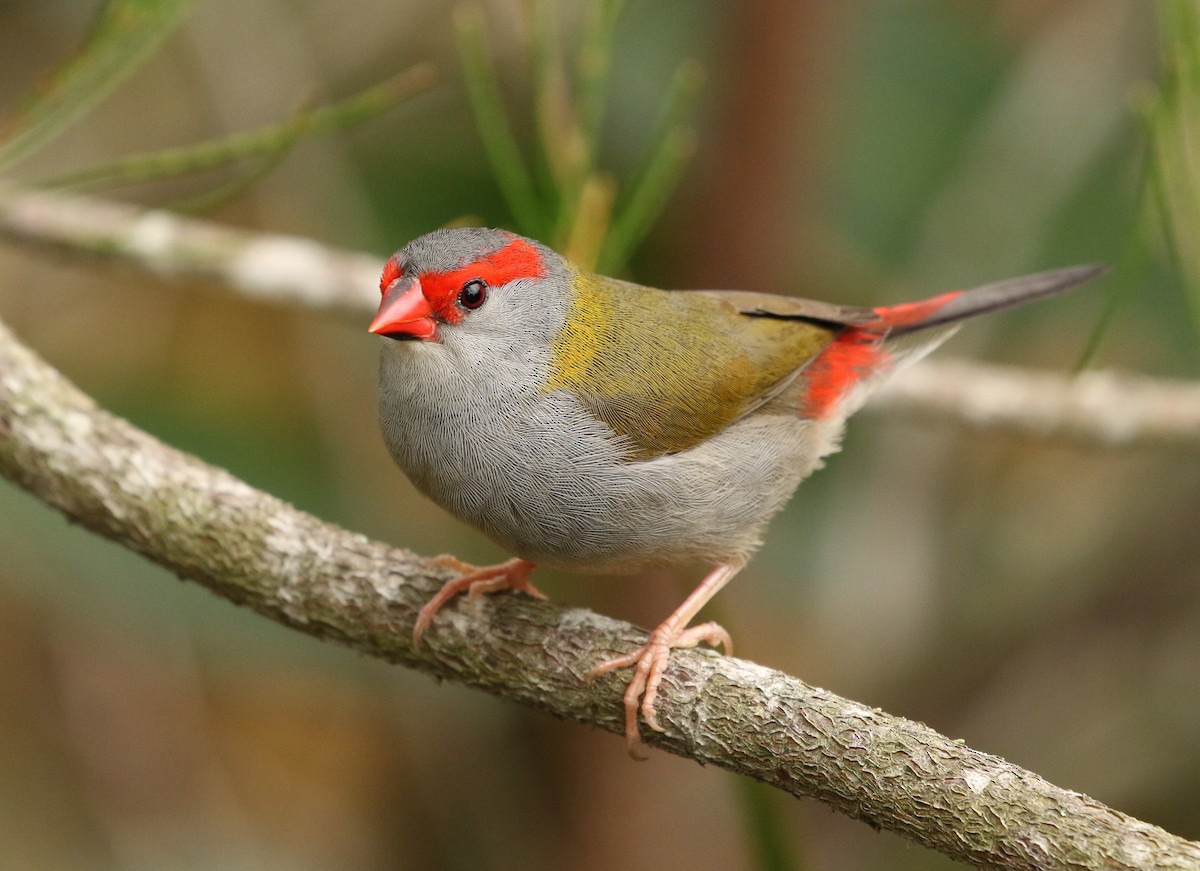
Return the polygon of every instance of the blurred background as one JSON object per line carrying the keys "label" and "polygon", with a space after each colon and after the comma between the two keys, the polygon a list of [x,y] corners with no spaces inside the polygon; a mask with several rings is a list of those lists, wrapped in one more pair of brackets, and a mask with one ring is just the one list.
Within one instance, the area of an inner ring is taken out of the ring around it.
{"label": "blurred background", "polygon": [[[942,869],[955,863],[827,810],[661,753],[635,765],[620,740],[321,644],[237,608],[73,526],[13,486],[0,483],[0,868],[434,869],[653,868]],[[1161,82],[1162,5],[1134,0],[808,0],[630,0],[616,26],[611,97],[599,161],[619,178],[637,171],[674,71],[690,58],[705,70],[692,118],[696,153],[623,275],[657,286],[763,289],[852,303],[883,303],[1080,261],[1109,260],[1116,274],[1067,298],[973,323],[939,353],[1070,371],[1098,335],[1094,366],[1194,379],[1199,364],[1194,309],[1148,215],[1144,103]],[[1106,451],[892,421],[866,411],[852,423],[842,452],[801,488],[758,556],[711,608],[738,641],[737,653],[845,696],[916,720],[1182,836],[1200,838],[1200,477],[1194,454],[1146,449]],[[454,220],[515,227],[480,142],[455,52],[452,4],[419,0],[212,0],[195,6],[147,63],[64,137],[18,167],[11,180],[28,181],[127,153],[171,146],[275,122],[299,105],[342,97],[425,59],[438,66],[438,84],[379,118],[302,144],[243,196],[206,215],[214,220],[386,255],[412,237]],[[0,247],[0,319],[101,403],[156,435],[326,519],[399,545],[486,563],[504,554],[418,496],[387,458],[373,420],[377,345],[362,321],[258,305],[206,288]],[[8,0],[0,5],[0,108],[8,108],[83,40],[97,4],[62,0]],[[696,583],[690,575],[600,579],[547,574],[537,583],[557,601],[655,626]],[[528,39],[519,2],[485,4],[493,58],[521,141],[529,142]],[[107,195],[165,205],[196,188],[194,179],[123,188]],[[564,54],[577,44],[585,3],[552,4]]]}

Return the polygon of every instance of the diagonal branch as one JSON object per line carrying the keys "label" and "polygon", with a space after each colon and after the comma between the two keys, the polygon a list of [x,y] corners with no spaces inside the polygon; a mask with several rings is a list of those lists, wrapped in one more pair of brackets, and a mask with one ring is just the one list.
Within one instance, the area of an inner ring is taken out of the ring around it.
{"label": "diagonal branch", "polygon": [[[368,319],[378,302],[376,288],[382,260],[369,254],[336,250],[308,239],[240,230],[165,212],[84,197],[12,191],[0,196],[0,236],[45,251],[99,258],[177,279],[206,281],[230,292],[276,304],[300,304]],[[976,429],[997,429],[1040,438],[1051,437],[1107,447],[1168,445],[1200,450],[1200,384],[1093,371],[1074,378],[1059,374],[941,359],[921,363],[883,388],[870,407],[885,413],[950,422]]]}
{"label": "diagonal branch", "polygon": [[[126,546],[180,576],[301,632],[620,734],[622,675],[612,675],[588,685],[582,676],[597,662],[628,651],[643,638],[634,626],[512,594],[445,609],[419,652],[410,645],[415,613],[446,577],[443,570],[414,554],[332,526],[164,444],[100,408],[0,326],[0,473],[91,530]],[[677,754],[754,777],[795,795],[815,797],[850,815],[981,867],[1013,869],[1200,869],[1200,846],[1117,812],[1084,795],[1062,789],[999,758],[972,750],[926,727],[844,699],[753,663],[693,650],[673,653],[658,708],[666,734],[650,736],[650,743]]]}

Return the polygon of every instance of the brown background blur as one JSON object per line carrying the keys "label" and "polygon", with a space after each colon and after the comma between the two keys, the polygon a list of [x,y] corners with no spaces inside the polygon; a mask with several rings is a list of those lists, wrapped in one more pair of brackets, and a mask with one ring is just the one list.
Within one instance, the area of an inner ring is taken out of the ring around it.
{"label": "brown background blur", "polygon": [[[620,740],[319,644],[236,608],[73,526],[10,485],[0,483],[0,868],[344,869],[757,868],[760,846],[750,834],[748,790],[733,776],[660,754],[640,765],[627,760]],[[628,274],[658,286],[741,287],[873,304],[1081,261],[1129,262],[1142,143],[1130,99],[1158,75],[1155,4],[1134,0],[827,0],[632,0],[621,25],[606,163],[621,172],[635,166],[671,70],[687,56],[705,63],[698,156]],[[843,451],[801,489],[754,562],[714,603],[742,655],[929,726],[1182,835],[1200,838],[1200,463],[1188,453],[1088,450],[904,424],[865,414],[852,425]],[[0,248],[0,318],[99,401],[153,433],[327,519],[394,543],[484,562],[504,555],[418,497],[387,458],[373,422],[376,343],[362,323],[256,306],[201,288]],[[245,198],[210,217],[385,255],[411,237],[467,214],[491,225],[510,221],[485,163],[456,68],[449,3],[410,0],[206,1],[119,92],[21,171],[21,179],[274,121],[305,101],[338,98],[426,58],[443,72],[437,88],[360,128],[304,144]],[[1096,364],[1184,378],[1197,374],[1195,330],[1176,279],[1154,257],[1074,296],[971,325],[941,353],[1062,369],[1074,366],[1111,292],[1129,293]],[[953,863],[809,802],[766,796],[804,869],[940,869]],[[93,3],[11,0],[0,5],[0,98],[7,107],[83,37]],[[538,584],[556,599],[653,626],[677,604],[696,578],[590,579],[548,574]],[[487,4],[512,97],[523,93],[515,2]],[[120,191],[134,202],[161,203],[195,188],[191,181]],[[576,32],[578,4],[562,3],[564,40]]]}

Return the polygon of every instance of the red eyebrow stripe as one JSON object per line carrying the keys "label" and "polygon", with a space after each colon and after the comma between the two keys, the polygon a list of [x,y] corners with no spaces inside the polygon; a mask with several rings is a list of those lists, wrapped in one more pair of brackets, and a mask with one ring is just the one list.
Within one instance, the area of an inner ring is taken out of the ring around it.
{"label": "red eyebrow stripe", "polygon": [[481,279],[490,286],[499,286],[521,278],[541,278],[547,273],[540,253],[536,247],[524,239],[514,238],[511,242],[492,254],[457,269],[447,272],[425,272],[418,277],[425,296],[434,312],[446,322],[453,323],[461,320],[463,314],[454,303],[463,285],[473,279]]}
{"label": "red eyebrow stripe", "polygon": [[402,274],[402,266],[398,256],[394,255],[386,262],[380,280],[380,288],[381,292],[386,292],[388,286]]}

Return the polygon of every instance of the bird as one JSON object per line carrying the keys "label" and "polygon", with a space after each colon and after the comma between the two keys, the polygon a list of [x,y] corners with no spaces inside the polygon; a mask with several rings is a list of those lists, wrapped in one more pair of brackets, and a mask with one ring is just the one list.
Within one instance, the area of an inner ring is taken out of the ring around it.
{"label": "bird", "polygon": [[380,429],[391,456],[419,491],[514,555],[498,565],[477,568],[451,560],[459,572],[420,610],[412,635],[417,646],[441,608],[457,596],[516,590],[544,598],[529,580],[535,566],[588,574],[628,574],[665,566],[702,565],[708,573],[684,602],[650,633],[641,649],[595,665],[588,677],[633,668],[624,696],[625,738],[631,756],[643,757],[638,714],[650,729],[662,732],[654,703],[672,650],[705,643],[732,651],[730,635],[716,622],[689,625],[706,603],[743,567],[760,544],[768,522],[839,444],[846,420],[884,379],[943,343],[962,320],[1062,293],[1106,271],[1098,264],[1070,267],[893,305],[855,306],[749,291],[659,290],[582,270],[542,243],[499,228],[438,229],[412,240],[387,260],[380,281],[381,301],[368,331],[383,337],[377,398]]}

